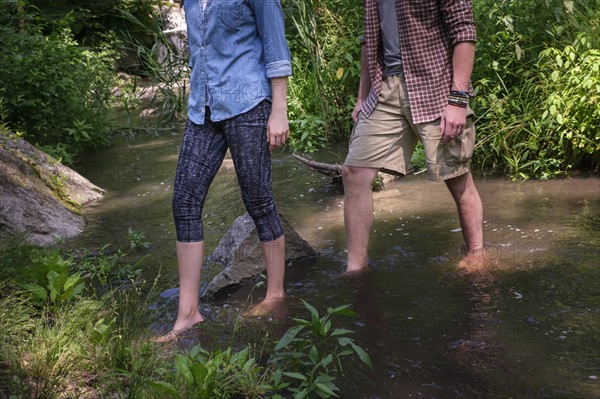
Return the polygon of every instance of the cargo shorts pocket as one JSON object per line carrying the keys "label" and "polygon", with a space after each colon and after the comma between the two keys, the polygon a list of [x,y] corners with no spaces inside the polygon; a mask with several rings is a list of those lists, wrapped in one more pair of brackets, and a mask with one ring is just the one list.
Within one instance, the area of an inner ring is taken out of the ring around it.
{"label": "cargo shorts pocket", "polygon": [[454,167],[455,166],[459,166],[468,163],[472,157],[474,148],[475,138],[475,130],[474,121],[475,117],[473,111],[469,108],[467,111],[467,123],[461,135],[444,146],[444,156],[446,165]]}

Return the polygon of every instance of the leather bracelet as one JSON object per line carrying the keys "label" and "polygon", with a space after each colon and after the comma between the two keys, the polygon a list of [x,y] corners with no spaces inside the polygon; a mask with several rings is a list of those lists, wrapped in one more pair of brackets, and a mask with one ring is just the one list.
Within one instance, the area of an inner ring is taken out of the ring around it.
{"label": "leather bracelet", "polygon": [[452,99],[448,99],[448,104],[454,106],[462,108],[467,108],[468,104],[468,102],[464,101],[457,101]]}
{"label": "leather bracelet", "polygon": [[470,93],[466,91],[452,90],[450,90],[450,96],[458,97],[460,98],[469,99],[470,95]]}

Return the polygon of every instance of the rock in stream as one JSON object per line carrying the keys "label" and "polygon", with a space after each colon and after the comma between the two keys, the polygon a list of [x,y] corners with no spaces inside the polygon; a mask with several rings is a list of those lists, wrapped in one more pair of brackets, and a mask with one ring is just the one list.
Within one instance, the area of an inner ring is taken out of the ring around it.
{"label": "rock in stream", "polygon": [[[210,258],[225,265],[225,269],[213,278],[202,295],[202,299],[212,299],[216,296],[238,286],[251,282],[259,275],[265,272],[265,267],[260,244],[254,223],[248,213],[236,219],[217,246]],[[285,259],[287,265],[303,259],[315,258],[316,254],[314,250],[290,225],[283,215],[279,214],[285,235]]]}

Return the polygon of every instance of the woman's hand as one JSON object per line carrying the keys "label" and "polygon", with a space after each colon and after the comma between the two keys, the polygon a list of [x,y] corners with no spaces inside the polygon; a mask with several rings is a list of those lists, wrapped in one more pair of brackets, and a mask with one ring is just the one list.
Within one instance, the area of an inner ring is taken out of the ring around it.
{"label": "woman's hand", "polygon": [[269,143],[269,148],[271,151],[278,147],[283,145],[289,137],[289,123],[287,113],[287,109],[279,110],[273,109],[269,118],[266,129],[267,139]]}
{"label": "woman's hand", "polygon": [[270,116],[268,120],[266,129],[267,139],[271,151],[276,148],[283,145],[289,137],[289,123],[287,113],[287,97],[288,77],[272,78],[271,80],[272,92],[272,108]]}

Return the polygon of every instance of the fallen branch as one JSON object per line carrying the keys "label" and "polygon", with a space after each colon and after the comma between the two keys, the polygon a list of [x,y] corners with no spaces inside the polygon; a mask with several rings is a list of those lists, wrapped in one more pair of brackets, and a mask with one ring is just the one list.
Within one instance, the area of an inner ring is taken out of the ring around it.
{"label": "fallen branch", "polygon": [[295,154],[292,154],[292,156],[312,169],[330,177],[341,177],[342,171],[342,166],[338,164],[333,164],[313,161]]}

